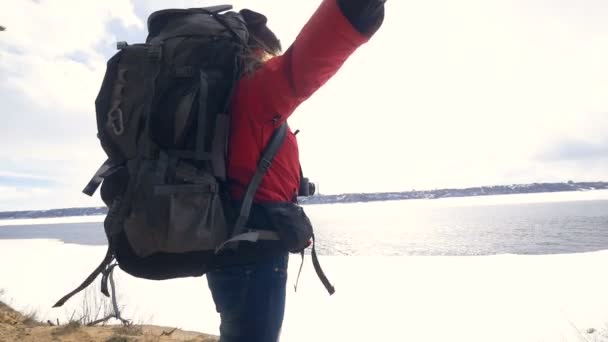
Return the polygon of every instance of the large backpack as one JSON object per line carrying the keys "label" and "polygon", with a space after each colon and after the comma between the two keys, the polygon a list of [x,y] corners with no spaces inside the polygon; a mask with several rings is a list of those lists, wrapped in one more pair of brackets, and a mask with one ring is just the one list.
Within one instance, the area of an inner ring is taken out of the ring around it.
{"label": "large backpack", "polygon": [[125,41],[118,44],[119,51],[108,61],[106,73],[96,101],[98,136],[108,159],[100,168],[83,192],[91,196],[101,184],[101,197],[109,208],[104,227],[108,242],[108,251],[103,261],[80,286],[57,302],[56,307],[63,305],[68,299],[85,288],[102,273],[102,292],[108,296],[107,279],[115,264],[132,276],[156,280],[203,275],[217,264],[218,250],[241,241],[278,240],[277,234],[270,231],[245,231],[244,227],[256,189],[285,137],[286,123],[278,128],[260,159],[258,169],[249,185],[239,212],[233,212],[226,190],[225,156],[229,126],[228,108],[233,88],[241,73],[241,57],[246,55],[248,33],[244,20],[227,5],[203,8],[162,10],[151,14],[148,20],[148,36],[145,44],[128,45]]}

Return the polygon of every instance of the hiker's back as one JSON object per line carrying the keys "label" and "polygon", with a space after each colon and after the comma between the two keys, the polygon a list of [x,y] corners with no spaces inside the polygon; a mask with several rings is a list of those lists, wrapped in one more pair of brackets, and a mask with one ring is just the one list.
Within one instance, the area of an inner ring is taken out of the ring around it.
{"label": "hiker's back", "polygon": [[[216,307],[222,317],[221,340],[242,341],[274,341],[278,338],[283,318],[289,252],[303,254],[310,242],[313,267],[330,295],[335,290],[321,269],[315,247],[312,223],[296,200],[304,177],[299,162],[297,141],[286,122],[295,109],[334,75],[350,55],[373,35],[358,31],[341,7],[344,2],[361,5],[354,13],[365,16],[366,2],[374,2],[375,8],[382,7],[384,0],[324,0],[286,53],[279,56],[280,43],[266,25],[266,17],[250,10],[222,13],[228,9],[168,10],[152,14],[148,22],[150,34],[145,44],[133,45],[121,44],[121,51],[109,61],[105,78],[96,103],[99,137],[109,158],[84,191],[91,195],[103,180],[102,196],[110,209],[104,225],[109,244],[106,258],[81,286],[58,302],[57,306],[92,282],[100,272],[106,281],[115,265],[109,264],[116,258],[121,269],[134,276],[149,279],[166,279],[206,274]],[[252,57],[261,59],[255,69],[243,68]],[[256,249],[262,239],[278,249]],[[245,250],[254,250],[253,259],[243,260]],[[268,61],[262,58],[264,51],[276,56]],[[239,208],[232,216],[233,204]]]}

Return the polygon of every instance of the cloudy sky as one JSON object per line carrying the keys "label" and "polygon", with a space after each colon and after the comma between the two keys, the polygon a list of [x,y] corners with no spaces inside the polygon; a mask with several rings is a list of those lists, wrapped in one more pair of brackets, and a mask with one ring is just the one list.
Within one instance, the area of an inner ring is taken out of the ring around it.
{"label": "cloudy sky", "polygon": [[[308,176],[319,182],[322,193],[402,190],[551,181],[608,180],[608,20],[608,0],[428,0],[422,1],[388,0],[386,24],[371,42],[361,48],[329,83],[300,108],[290,120],[291,127],[302,131],[299,136],[303,167]],[[118,39],[136,43],[146,38],[145,21],[150,11],[170,7],[184,8],[216,4],[223,1],[114,0],[96,1],[68,0],[3,0],[0,4],[0,25],[8,28],[0,36],[0,211],[101,205],[97,194],[92,200],[79,192],[105,157],[96,139],[94,102],[106,64]],[[238,9],[248,7],[268,14],[270,26],[288,47],[320,0],[252,0],[232,2]]]}

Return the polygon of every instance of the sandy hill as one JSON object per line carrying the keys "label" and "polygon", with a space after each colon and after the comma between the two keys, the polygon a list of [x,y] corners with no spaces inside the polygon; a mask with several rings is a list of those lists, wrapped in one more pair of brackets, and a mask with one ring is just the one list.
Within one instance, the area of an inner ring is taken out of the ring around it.
{"label": "sandy hill", "polygon": [[171,342],[175,341],[202,342],[218,342],[217,337],[171,328],[145,325],[133,325],[128,327],[112,325],[88,327],[75,322],[63,325],[53,326],[49,323],[41,323],[14,310],[0,301],[0,342],[42,342],[46,341],[61,342]]}

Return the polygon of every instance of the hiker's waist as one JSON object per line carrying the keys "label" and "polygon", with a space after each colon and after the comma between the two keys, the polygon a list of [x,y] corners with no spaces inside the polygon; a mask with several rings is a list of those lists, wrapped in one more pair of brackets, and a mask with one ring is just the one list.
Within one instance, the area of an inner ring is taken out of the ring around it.
{"label": "hiker's waist", "polygon": [[[265,206],[269,204],[265,203],[253,203],[250,210],[249,217],[247,222],[246,227],[250,229],[261,230],[265,230],[276,231],[276,226],[275,228],[273,222],[271,219]],[[233,201],[233,207],[236,210],[240,210],[242,202],[238,201]]]}
{"label": "hiker's waist", "polygon": [[[268,172],[264,177],[256,191],[254,198],[254,203],[273,202],[284,202],[293,201],[295,195],[300,183],[299,175],[290,177],[278,177],[272,172]],[[230,197],[236,200],[242,200],[244,197],[247,190],[248,183],[251,178],[251,174],[248,174],[244,177],[234,178],[230,178],[228,186]]]}

